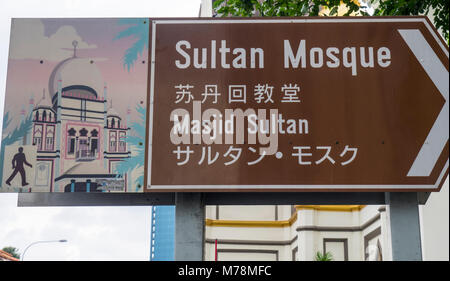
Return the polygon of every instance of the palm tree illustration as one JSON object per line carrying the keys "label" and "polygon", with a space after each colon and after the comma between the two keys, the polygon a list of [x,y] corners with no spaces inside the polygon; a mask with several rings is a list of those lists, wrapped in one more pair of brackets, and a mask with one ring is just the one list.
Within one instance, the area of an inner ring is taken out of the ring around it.
{"label": "palm tree illustration", "polygon": [[[3,138],[1,143],[0,158],[0,163],[5,164],[4,160],[5,152],[5,147],[13,144],[21,139],[28,134],[32,127],[32,116],[31,111],[26,118],[16,127],[8,134]],[[10,124],[12,120],[8,111],[3,118],[3,131],[5,132]],[[0,183],[2,182],[3,176],[3,167],[1,167],[0,172]]]}
{"label": "palm tree illustration", "polygon": [[141,57],[144,51],[144,50],[148,49],[149,37],[149,20],[145,19],[140,19],[137,18],[133,19],[119,19],[118,22],[119,25],[128,25],[128,27],[122,31],[118,33],[114,40],[116,40],[127,37],[132,37],[136,40],[132,46],[126,50],[123,59],[123,66],[127,68],[129,72],[140,55]]}
{"label": "palm tree illustration", "polygon": [[[118,178],[127,173],[131,177],[130,173],[136,169],[143,168],[145,157],[145,148],[144,148],[146,129],[146,108],[139,104],[135,107],[140,121],[131,123],[131,134],[126,137],[127,146],[133,149],[132,156],[117,164],[115,170]],[[131,37],[136,40],[133,45],[126,50],[123,59],[123,67],[127,69],[128,72],[130,72],[138,58],[143,55],[144,51],[148,49],[149,35],[149,27],[147,19],[118,19],[118,25],[126,25],[129,27],[118,33],[114,40],[118,40],[122,38]],[[142,172],[134,181],[133,184],[137,193],[143,187],[143,180],[144,176]]]}
{"label": "palm tree illustration", "polygon": [[[133,134],[126,137],[126,140],[128,147],[133,147],[132,156],[118,163],[115,168],[115,171],[118,177],[131,172],[136,169],[142,168],[145,160],[145,146],[144,148],[146,129],[145,123],[146,117],[146,111],[145,107],[139,105],[135,108],[139,115],[140,122],[133,122],[130,127],[132,128]],[[143,173],[135,179],[133,183],[136,192],[140,190],[143,185],[143,181],[144,177]]]}

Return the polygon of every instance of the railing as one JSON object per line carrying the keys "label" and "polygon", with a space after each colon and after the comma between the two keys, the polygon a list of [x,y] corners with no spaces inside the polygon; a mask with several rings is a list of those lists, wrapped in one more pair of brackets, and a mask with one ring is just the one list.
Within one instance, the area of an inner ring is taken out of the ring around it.
{"label": "railing", "polygon": [[95,151],[85,150],[80,150],[76,152],[76,161],[91,161],[96,159],[96,153]]}

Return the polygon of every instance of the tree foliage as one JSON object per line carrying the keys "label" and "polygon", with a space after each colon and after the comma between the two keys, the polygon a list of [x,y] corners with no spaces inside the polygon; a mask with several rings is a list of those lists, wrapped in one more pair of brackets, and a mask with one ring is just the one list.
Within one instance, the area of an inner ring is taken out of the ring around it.
{"label": "tree foliage", "polygon": [[130,37],[136,40],[133,45],[126,50],[123,59],[123,64],[129,72],[140,55],[141,56],[143,54],[144,50],[148,48],[149,34],[148,30],[149,26],[147,20],[138,18],[134,18],[130,19],[125,18],[123,19],[119,19],[118,24],[128,26],[126,29],[117,34],[114,40]]}
{"label": "tree foliage", "polygon": [[434,17],[434,23],[437,29],[441,29],[445,39],[449,42],[449,0],[387,0],[383,1],[378,0],[376,1],[371,1],[380,3],[378,7],[373,14],[376,16],[388,16],[401,15],[405,16],[410,15],[425,15],[431,12]]}
{"label": "tree foliage", "polygon": [[316,252],[315,261],[333,261],[333,257],[331,253],[329,252],[323,253],[323,255],[320,251]]}
{"label": "tree foliage", "polygon": [[[337,16],[339,7],[346,6],[346,11],[343,16],[357,15],[370,16],[396,16],[419,15],[425,15],[432,11],[434,18],[434,23],[437,28],[443,30],[441,31],[448,43],[449,37],[449,0],[368,0],[366,1],[350,0],[255,0],[214,0],[213,8],[219,16],[227,17],[231,16],[248,17],[256,16],[267,17],[279,17],[286,16],[290,17],[305,16],[318,16],[322,8],[327,8],[329,11],[326,16]],[[368,11],[368,5],[376,7],[370,14]]]}
{"label": "tree foliage", "polygon": [[[118,177],[128,173],[129,178],[131,176],[131,172],[136,169],[143,168],[145,160],[145,149],[144,142],[145,144],[146,121],[146,107],[142,106],[138,104],[136,108],[140,121],[138,122],[132,122],[131,127],[133,135],[127,135],[126,139],[128,147],[133,147],[133,152],[132,156],[124,160],[119,162],[115,167],[115,172]],[[142,191],[143,185],[144,177],[143,173],[138,177],[136,178],[133,184],[136,192]]]}
{"label": "tree foliage", "polygon": [[337,8],[341,2],[348,7],[347,15],[349,15],[360,10],[360,7],[355,0],[267,0],[263,1],[253,0],[216,0],[213,5],[213,7],[218,14],[222,16],[239,16],[244,17],[259,16],[276,17],[287,16],[291,17],[300,16],[318,16],[321,7],[330,7],[332,10],[329,15],[333,15],[337,14]]}
{"label": "tree foliage", "polygon": [[4,247],[2,250],[8,253],[13,257],[17,259],[20,259],[20,255],[17,248],[9,246],[8,247]]}

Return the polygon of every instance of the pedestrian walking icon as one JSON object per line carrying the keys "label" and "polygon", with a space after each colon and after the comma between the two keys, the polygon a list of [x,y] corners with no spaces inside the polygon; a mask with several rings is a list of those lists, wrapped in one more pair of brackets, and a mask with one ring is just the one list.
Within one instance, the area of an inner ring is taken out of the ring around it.
{"label": "pedestrian walking icon", "polygon": [[19,147],[18,149],[18,153],[15,154],[12,160],[12,165],[13,171],[10,177],[7,179],[6,184],[11,185],[11,181],[14,179],[18,172],[20,174],[22,182],[22,186],[27,186],[29,183],[26,182],[26,173],[24,168],[24,164],[32,168],[31,164],[27,162],[25,154],[23,152],[23,147]]}

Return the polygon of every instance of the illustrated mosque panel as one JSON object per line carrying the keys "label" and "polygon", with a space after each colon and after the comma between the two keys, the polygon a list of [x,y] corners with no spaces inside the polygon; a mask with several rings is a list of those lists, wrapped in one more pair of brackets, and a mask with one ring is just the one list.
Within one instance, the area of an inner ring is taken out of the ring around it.
{"label": "illustrated mosque panel", "polygon": [[[63,51],[57,60],[53,53],[30,49],[30,53],[19,56],[13,51],[10,52],[1,153],[1,191],[6,192],[143,192],[143,162],[136,161],[142,157],[139,147],[144,142],[145,134],[141,129],[145,117],[141,113],[145,111],[147,68],[124,59],[124,55],[133,45],[133,40],[117,39],[121,33],[126,33],[143,23],[139,20],[97,19],[83,22],[79,20],[41,20],[15,19],[13,23],[11,45],[11,49],[15,48],[16,37],[23,37],[27,35],[22,29],[33,24],[38,24],[47,32],[59,32],[71,28],[54,50]],[[112,24],[115,28],[109,28],[100,36],[94,36],[99,32]],[[142,50],[136,57],[141,56],[145,62],[147,51]],[[37,55],[48,58],[48,60],[36,59]]]}

